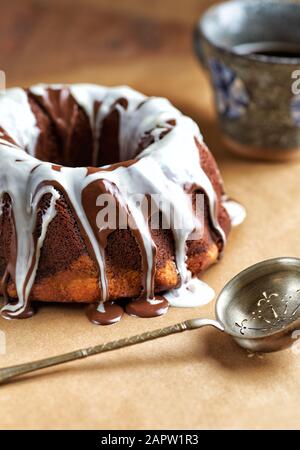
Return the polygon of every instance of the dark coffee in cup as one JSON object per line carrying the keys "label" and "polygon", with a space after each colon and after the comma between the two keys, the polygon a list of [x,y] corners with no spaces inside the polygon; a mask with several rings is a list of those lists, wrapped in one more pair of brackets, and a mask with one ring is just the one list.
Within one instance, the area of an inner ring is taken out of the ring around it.
{"label": "dark coffee in cup", "polygon": [[281,42],[259,42],[251,43],[251,42],[238,45],[232,48],[237,54],[242,55],[258,55],[271,56],[281,58],[300,58],[300,45],[291,43]]}

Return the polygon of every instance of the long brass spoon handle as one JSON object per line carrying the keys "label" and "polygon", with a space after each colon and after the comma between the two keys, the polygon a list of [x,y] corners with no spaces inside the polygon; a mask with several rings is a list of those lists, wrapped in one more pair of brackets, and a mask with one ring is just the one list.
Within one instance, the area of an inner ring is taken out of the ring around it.
{"label": "long brass spoon handle", "polygon": [[0,384],[4,383],[9,380],[15,377],[42,369],[95,355],[130,346],[178,333],[181,332],[201,328],[205,326],[213,326],[224,332],[223,326],[219,322],[208,319],[193,319],[164,328],[125,338],[75,351],[27,363],[0,369]]}

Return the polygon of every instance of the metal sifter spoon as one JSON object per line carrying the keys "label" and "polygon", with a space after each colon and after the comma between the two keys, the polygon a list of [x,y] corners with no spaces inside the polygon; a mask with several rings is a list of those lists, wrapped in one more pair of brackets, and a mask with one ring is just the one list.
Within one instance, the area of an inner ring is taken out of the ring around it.
{"label": "metal sifter spoon", "polygon": [[0,383],[4,383],[10,379],[20,375],[94,355],[134,345],[189,330],[199,329],[205,326],[212,326],[228,334],[242,347],[252,351],[267,352],[281,350],[293,344],[300,333],[300,258],[277,258],[264,261],[248,268],[240,273],[227,283],[218,297],[216,303],[216,320],[206,319],[191,319],[175,325],[130,337],[52,357],[41,360],[0,369]]}

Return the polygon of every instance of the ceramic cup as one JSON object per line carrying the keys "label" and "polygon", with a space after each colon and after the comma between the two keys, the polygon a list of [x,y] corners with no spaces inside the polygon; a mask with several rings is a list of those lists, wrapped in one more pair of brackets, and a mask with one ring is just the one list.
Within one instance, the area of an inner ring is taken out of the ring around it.
{"label": "ceramic cup", "polygon": [[287,0],[236,0],[219,4],[207,10],[196,26],[194,40],[196,52],[200,61],[209,71],[215,94],[215,101],[225,141],[228,147],[236,153],[253,158],[281,160],[300,157],[300,2]]}

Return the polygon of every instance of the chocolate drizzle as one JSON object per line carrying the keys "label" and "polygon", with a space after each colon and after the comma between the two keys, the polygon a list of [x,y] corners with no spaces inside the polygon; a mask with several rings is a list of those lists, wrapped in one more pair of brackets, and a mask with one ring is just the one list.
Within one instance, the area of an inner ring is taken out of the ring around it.
{"label": "chocolate drizzle", "polygon": [[49,87],[44,89],[41,96],[29,89],[29,97],[35,101],[41,109],[48,117],[56,135],[58,143],[61,162],[66,165],[76,166],[87,165],[92,159],[95,144],[92,126],[88,116],[71,94],[70,89],[66,86],[59,89]]}
{"label": "chocolate drizzle", "polygon": [[[130,302],[125,309],[128,314],[143,317],[152,317],[163,314],[167,311],[169,304],[165,298],[155,296],[156,247],[149,226],[149,216],[143,214],[132,198],[137,192],[147,197],[152,194],[161,195],[163,202],[171,204],[177,218],[183,218],[183,227],[178,229],[171,223],[176,249],[175,260],[181,283],[187,282],[189,274],[186,264],[186,246],[189,236],[195,229],[197,221],[187,194],[186,186],[193,186],[205,192],[208,201],[211,227],[224,247],[226,239],[225,233],[218,220],[219,201],[210,179],[202,168],[197,147],[202,140],[198,127],[192,120],[184,116],[165,99],[147,98],[128,88],[106,88],[89,85],[68,86],[36,86],[26,91],[19,89],[8,90],[5,98],[0,100],[0,157],[3,162],[0,168],[0,217],[2,213],[2,199],[7,193],[11,198],[11,213],[14,237],[1,287],[7,300],[2,312],[3,317],[15,318],[31,315],[30,295],[37,274],[40,255],[49,225],[56,214],[56,204],[62,192],[76,219],[89,254],[93,259],[99,272],[99,303],[89,306],[86,314],[93,323],[102,324],[114,323],[122,318],[123,310],[117,303],[110,302],[109,286],[106,275],[105,251],[108,239],[113,230],[123,228],[122,217],[139,245],[142,264],[141,291],[139,298]],[[32,102],[36,103],[48,118],[60,144],[61,162],[53,164],[34,158],[40,135]],[[98,227],[97,217],[104,207],[97,204],[97,199],[104,194],[114,199],[118,211],[116,227]],[[49,197],[47,209],[43,212],[40,233],[36,234],[37,216],[40,202],[45,196]],[[105,167],[67,167],[59,164],[77,165],[82,163],[87,165],[107,158],[112,165]],[[111,155],[101,155],[103,137],[112,139]],[[15,284],[18,301],[9,299],[7,286],[10,279]],[[117,128],[112,133],[110,118],[117,115]],[[15,124],[10,118],[16,114]],[[166,213],[162,204],[161,213]]]}

